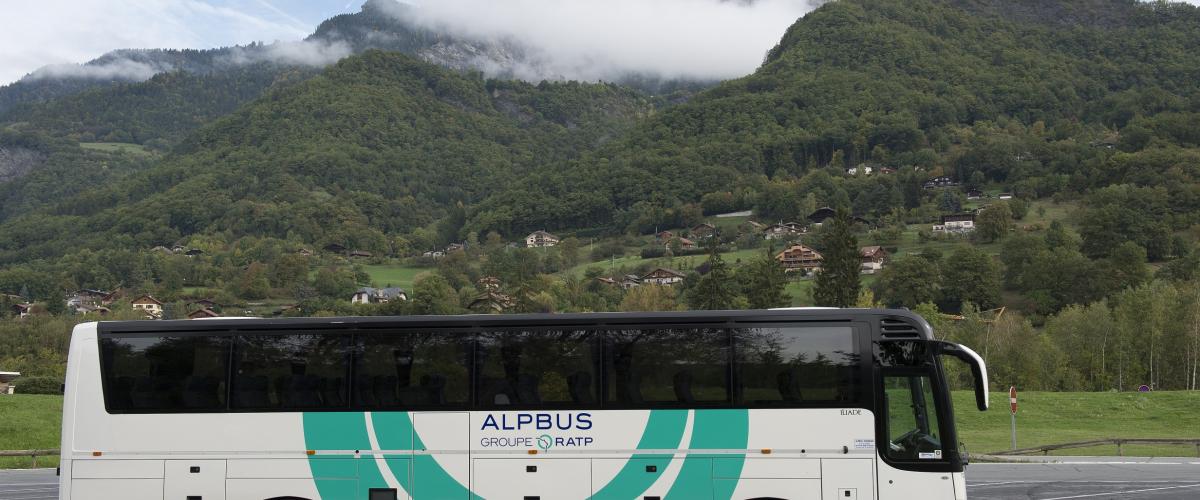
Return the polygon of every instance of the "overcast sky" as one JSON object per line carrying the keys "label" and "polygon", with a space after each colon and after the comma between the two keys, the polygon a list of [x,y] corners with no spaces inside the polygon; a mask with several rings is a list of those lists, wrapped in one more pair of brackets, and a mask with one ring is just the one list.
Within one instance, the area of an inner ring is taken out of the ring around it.
{"label": "overcast sky", "polygon": [[[427,17],[460,29],[498,35],[513,34],[549,51],[548,55],[599,67],[608,65],[631,70],[659,69],[669,75],[729,77],[751,72],[788,26],[809,9],[810,0],[757,0],[753,9],[743,0],[470,0],[408,0],[423,7]],[[7,84],[44,65],[81,63],[118,48],[209,48],[254,42],[293,41],[305,37],[323,20],[339,13],[358,11],[363,0],[1,0],[0,5],[0,85]]]}

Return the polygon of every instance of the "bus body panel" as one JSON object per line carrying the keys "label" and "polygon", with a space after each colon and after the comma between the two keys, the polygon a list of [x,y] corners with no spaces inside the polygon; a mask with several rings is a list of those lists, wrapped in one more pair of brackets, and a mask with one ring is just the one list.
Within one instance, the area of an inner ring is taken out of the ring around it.
{"label": "bus body panel", "polygon": [[[393,489],[399,499],[492,498],[756,498],[965,499],[961,473],[899,471],[878,456],[876,413],[863,407],[632,409],[485,411],[310,411],[175,413],[109,413],[105,406],[96,323],[78,325],[71,340],[64,404],[60,499],[157,498],[180,495],[247,500],[280,497],[370,500],[373,489]],[[226,327],[220,322],[209,322],[203,328]],[[151,334],[153,324],[138,324]]]}

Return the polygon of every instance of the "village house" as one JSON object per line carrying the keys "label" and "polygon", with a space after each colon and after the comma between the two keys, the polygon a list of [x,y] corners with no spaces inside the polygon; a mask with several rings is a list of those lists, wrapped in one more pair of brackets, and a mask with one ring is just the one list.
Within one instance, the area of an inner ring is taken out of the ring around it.
{"label": "village house", "polygon": [[96,307],[101,305],[102,301],[110,292],[92,289],[80,289],[70,294],[66,300],[66,309],[72,312],[82,314],[89,312]]}
{"label": "village house", "polygon": [[488,290],[477,297],[468,305],[468,309],[479,313],[492,314],[492,313],[499,314],[515,306],[516,302],[513,298],[505,294],[496,291]]}
{"label": "village house", "polygon": [[938,176],[927,180],[923,184],[923,188],[927,190],[949,187],[954,187],[960,184],[950,177],[946,176]]}
{"label": "village house", "polygon": [[163,312],[163,303],[149,295],[142,295],[130,301],[132,308],[136,310],[141,310],[145,312],[148,319],[161,319]]}
{"label": "village house", "polygon": [[820,270],[823,260],[823,256],[815,250],[803,244],[795,244],[777,254],[775,258],[784,268],[786,272],[795,272],[812,273]]}
{"label": "village house", "polygon": [[1011,193],[1000,193],[997,197],[1001,200],[1009,200],[1013,198],[1013,194]]}
{"label": "village house", "polygon": [[785,239],[803,234],[808,231],[804,225],[797,222],[782,222],[769,226],[764,232],[764,238],[768,240]]}
{"label": "village house", "polygon": [[184,251],[184,255],[190,257],[194,257],[202,255],[205,253],[203,250],[197,249],[190,249],[185,252]]}
{"label": "village house", "polygon": [[657,268],[640,277],[641,284],[651,284],[669,286],[682,282],[686,278],[684,274],[674,270],[663,268]]}
{"label": "village house", "polygon": [[422,254],[423,257],[436,259],[441,258],[445,256],[445,252],[441,250],[435,250],[433,251],[427,251]]}
{"label": "village house", "polygon": [[675,238],[675,233],[669,230],[665,230],[655,234],[656,240],[663,242],[667,242]]}
{"label": "village house", "polygon": [[715,235],[717,229],[714,225],[707,223],[702,223],[690,229],[690,235],[694,238],[704,239],[709,238]]}
{"label": "village house", "polygon": [[860,249],[860,254],[862,259],[861,270],[862,274],[875,274],[883,269],[885,262],[888,257],[888,253],[880,246],[868,246]]}
{"label": "village house", "polygon": [[941,223],[933,226],[933,232],[938,233],[966,233],[974,231],[974,227],[975,215],[970,213],[960,214],[946,215],[941,217]]}
{"label": "village house", "polygon": [[966,196],[968,200],[976,200],[980,199],[984,197],[984,193],[980,190],[976,189],[968,189],[966,192]]}
{"label": "village house", "polygon": [[448,255],[455,252],[464,251],[466,247],[461,243],[450,243],[444,250],[444,254]]}
{"label": "village house", "polygon": [[667,242],[666,245],[669,248],[673,242],[677,241],[681,250],[687,251],[694,250],[698,248],[697,244],[693,241],[686,238],[679,237],[674,239]]}
{"label": "village house", "polygon": [[756,221],[751,220],[747,220],[738,226],[739,233],[752,233],[764,231],[767,227],[767,226],[763,224]]}
{"label": "village house", "polygon": [[556,236],[544,231],[537,231],[527,236],[525,240],[526,244],[526,247],[533,248],[552,247],[558,244],[561,240]]}
{"label": "village house", "polygon": [[641,279],[639,276],[632,274],[626,274],[622,279],[620,283],[621,288],[627,290],[640,286],[642,283]]}
{"label": "village house", "polygon": [[362,287],[356,291],[351,298],[351,302],[355,304],[376,304],[387,303],[393,300],[407,301],[407,293],[401,288],[394,287],[384,288]]}
{"label": "village house", "polygon": [[327,252],[339,254],[343,254],[348,250],[345,246],[338,243],[331,243],[322,248]]}
{"label": "village house", "polygon": [[202,308],[188,313],[187,317],[192,320],[206,318],[214,318],[221,317],[221,315],[211,309],[207,308]]}
{"label": "village house", "polygon": [[100,305],[105,306],[109,306],[125,297],[125,291],[121,289],[117,289],[109,293],[103,297],[100,302]]}
{"label": "village house", "polygon": [[29,303],[24,303],[20,304],[12,304],[12,311],[13,315],[19,318],[27,318],[33,311],[33,304]]}
{"label": "village house", "polygon": [[610,277],[599,277],[595,279],[600,283],[609,286],[617,286],[617,281]]}

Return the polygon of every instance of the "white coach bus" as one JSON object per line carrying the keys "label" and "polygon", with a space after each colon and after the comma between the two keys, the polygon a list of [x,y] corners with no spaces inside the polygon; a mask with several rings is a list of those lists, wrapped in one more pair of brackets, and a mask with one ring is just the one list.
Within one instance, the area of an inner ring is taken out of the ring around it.
{"label": "white coach bus", "polygon": [[71,341],[64,402],[60,496],[72,500],[165,500],[622,499],[965,499],[964,458],[959,451],[942,357],[966,360],[974,376],[977,406],[986,409],[986,369],[978,356],[964,347],[935,340],[928,323],[910,312],[890,310],[784,310],[764,311],[247,320],[107,322],[78,325]]}

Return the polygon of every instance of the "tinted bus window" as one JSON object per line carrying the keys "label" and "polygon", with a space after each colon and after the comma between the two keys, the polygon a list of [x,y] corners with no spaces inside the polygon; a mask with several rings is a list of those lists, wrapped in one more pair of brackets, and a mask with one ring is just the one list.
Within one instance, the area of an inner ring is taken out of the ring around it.
{"label": "tinted bus window", "polygon": [[574,330],[555,330],[551,331],[504,331],[484,333],[479,336],[476,357],[476,387],[478,392],[477,403],[480,407],[491,408],[513,405],[556,407],[587,406],[598,402],[597,391],[600,379],[598,371],[599,350],[595,332]]}
{"label": "tinted bus window", "polygon": [[749,406],[788,406],[798,404],[853,400],[857,398],[859,365],[860,356],[856,352],[852,327],[779,327],[775,328],[750,328],[738,330],[735,334],[736,363],[739,386],[738,404]]}
{"label": "tinted bus window", "polygon": [[468,369],[470,358],[470,336],[461,334],[418,332],[398,332],[392,333],[357,335],[353,404],[357,408],[402,409],[409,408],[431,409],[446,408],[461,408],[469,401],[470,381]]}
{"label": "tinted bus window", "polygon": [[731,374],[729,360],[729,331],[724,329],[692,328],[670,329],[638,329],[616,330],[607,332],[606,377],[606,402],[617,407],[657,407],[717,406],[730,403],[729,382]]}
{"label": "tinted bus window", "polygon": [[347,373],[350,336],[346,335],[302,333],[304,334],[241,336],[237,338],[231,400],[231,407],[238,409],[279,409],[342,408],[347,406]]}
{"label": "tinted bus window", "polygon": [[182,412],[224,409],[229,340],[219,337],[143,337],[139,338],[107,338],[100,341],[107,404],[111,411],[175,411]]}

